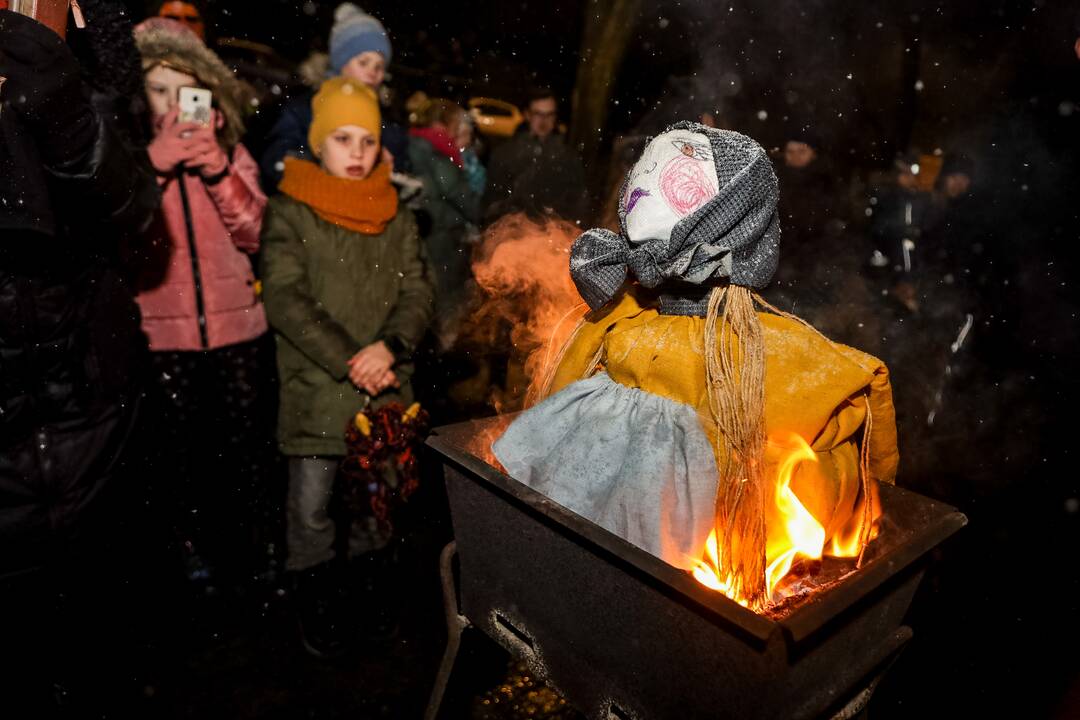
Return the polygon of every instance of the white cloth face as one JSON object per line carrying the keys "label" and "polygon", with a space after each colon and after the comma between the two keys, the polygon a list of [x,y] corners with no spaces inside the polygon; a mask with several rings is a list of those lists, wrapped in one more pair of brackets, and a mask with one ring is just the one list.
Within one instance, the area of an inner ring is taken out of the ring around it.
{"label": "white cloth face", "polygon": [[621,201],[625,211],[627,236],[632,243],[640,243],[652,239],[669,238],[673,228],[678,222],[713,198],[718,192],[717,172],[709,139],[705,134],[684,130],[673,130],[655,137],[646,147],[641,157],[632,169]]}

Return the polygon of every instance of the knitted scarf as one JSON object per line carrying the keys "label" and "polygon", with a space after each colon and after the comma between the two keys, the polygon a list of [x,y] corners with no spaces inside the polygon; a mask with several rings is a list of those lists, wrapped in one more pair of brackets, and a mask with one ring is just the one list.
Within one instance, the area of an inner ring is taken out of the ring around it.
{"label": "knitted scarf", "polygon": [[448,132],[440,127],[424,127],[420,128],[413,128],[408,131],[411,136],[420,138],[428,142],[436,152],[448,158],[459,168],[463,168],[464,166],[460,150]]}
{"label": "knitted scarf", "polygon": [[390,170],[388,165],[380,164],[364,179],[337,178],[327,173],[312,162],[295,158],[286,158],[283,178],[279,186],[281,192],[309,206],[323,219],[336,225],[367,235],[380,235],[398,212],[398,196],[390,181]]}

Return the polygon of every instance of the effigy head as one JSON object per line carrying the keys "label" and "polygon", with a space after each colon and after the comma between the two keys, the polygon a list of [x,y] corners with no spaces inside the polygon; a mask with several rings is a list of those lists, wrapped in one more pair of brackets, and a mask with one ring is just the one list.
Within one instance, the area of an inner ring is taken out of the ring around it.
{"label": "effigy head", "polygon": [[571,255],[571,271],[582,298],[594,309],[608,303],[631,273],[647,288],[671,282],[705,286],[716,280],[728,280],[733,284],[756,288],[766,286],[777,267],[780,235],[777,210],[778,183],[769,158],[759,143],[737,132],[706,127],[697,123],[679,122],[651,140],[627,176],[619,201],[620,234],[602,229],[589,230],[576,240]]}

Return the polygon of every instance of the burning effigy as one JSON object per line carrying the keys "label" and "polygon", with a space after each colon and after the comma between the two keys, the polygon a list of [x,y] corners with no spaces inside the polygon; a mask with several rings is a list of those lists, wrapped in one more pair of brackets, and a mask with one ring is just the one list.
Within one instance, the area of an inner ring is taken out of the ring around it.
{"label": "burning effigy", "polygon": [[758,612],[782,598],[783,581],[798,558],[859,557],[873,537],[880,510],[877,485],[894,481],[899,459],[888,371],[878,359],[825,338],[805,322],[768,304],[755,291],[769,283],[779,260],[778,181],[763,147],[743,134],[684,122],[673,125],[649,143],[626,179],[619,204],[620,232],[594,228],[580,235],[571,248],[569,272],[590,310],[546,369],[541,401],[521,413],[491,448],[510,476]]}

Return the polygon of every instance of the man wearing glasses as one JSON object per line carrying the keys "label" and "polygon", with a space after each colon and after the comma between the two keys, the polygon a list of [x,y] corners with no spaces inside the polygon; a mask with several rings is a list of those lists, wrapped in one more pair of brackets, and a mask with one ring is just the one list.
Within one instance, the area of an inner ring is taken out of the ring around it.
{"label": "man wearing glasses", "polygon": [[485,200],[485,221],[491,222],[510,212],[526,212],[532,215],[556,215],[572,221],[579,220],[586,209],[586,196],[583,171],[580,159],[557,130],[558,118],[558,100],[549,88],[537,88],[530,93],[525,112],[526,122],[514,137],[493,152],[490,164],[489,187]]}

